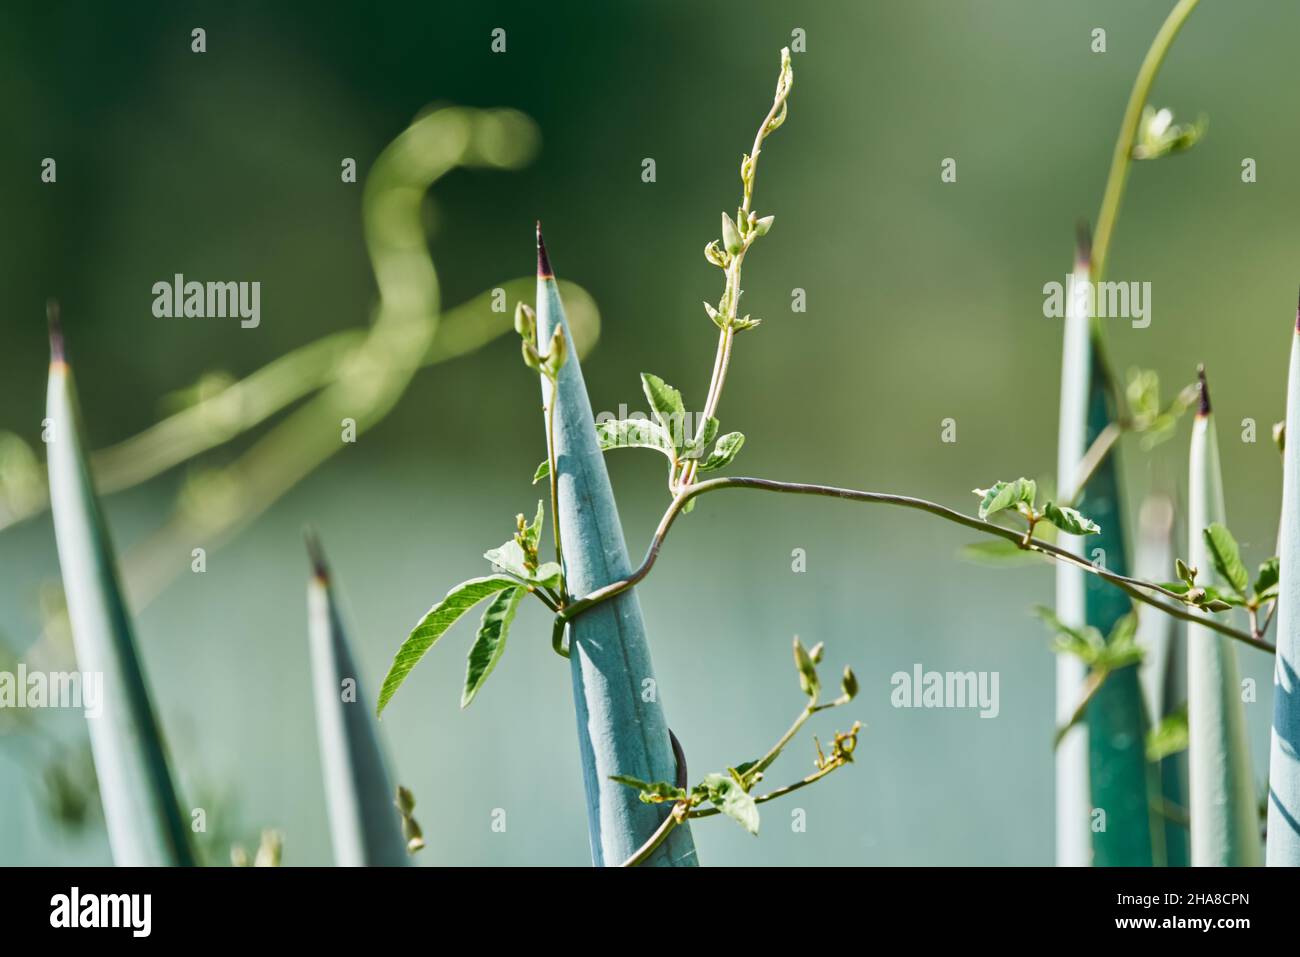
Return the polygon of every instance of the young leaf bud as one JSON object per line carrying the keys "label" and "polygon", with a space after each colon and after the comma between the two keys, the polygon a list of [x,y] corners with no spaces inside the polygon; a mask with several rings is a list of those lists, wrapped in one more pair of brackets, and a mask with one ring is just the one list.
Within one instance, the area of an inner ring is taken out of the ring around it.
{"label": "young leaf bud", "polygon": [[555,378],[567,359],[567,341],[562,327],[557,327],[552,335],[545,363],[547,373],[551,378]]}
{"label": "young leaf bud", "polygon": [[714,240],[706,245],[704,252],[706,260],[712,264],[720,268],[726,268],[728,264],[729,260],[726,254],[721,249],[717,240]]}
{"label": "young leaf bud", "polygon": [[819,691],[819,683],[814,663],[808,652],[796,636],[793,643],[794,658],[800,677],[800,687],[808,697],[815,698]]}
{"label": "young leaf bud", "polygon": [[514,314],[514,326],[516,331],[522,338],[536,343],[536,323],[534,310],[524,303],[519,301]]}
{"label": "young leaf bud", "polygon": [[755,226],[755,230],[758,236],[764,236],[769,232],[774,222],[774,214],[756,219]]}
{"label": "young leaf bud", "polygon": [[721,215],[722,225],[722,243],[727,252],[734,255],[743,249],[743,241],[735,224],[724,211]]}
{"label": "young leaf bud", "polygon": [[850,668],[846,666],[843,674],[841,688],[844,697],[848,700],[852,700],[858,694],[859,686],[856,677]]}
{"label": "young leaf bud", "polygon": [[533,342],[527,338],[521,341],[521,349],[524,361],[528,368],[540,373],[542,366],[542,360]]}
{"label": "young leaf bud", "polygon": [[415,800],[413,794],[408,788],[399,785],[397,789],[396,805],[402,815],[407,816],[413,813],[415,805]]}

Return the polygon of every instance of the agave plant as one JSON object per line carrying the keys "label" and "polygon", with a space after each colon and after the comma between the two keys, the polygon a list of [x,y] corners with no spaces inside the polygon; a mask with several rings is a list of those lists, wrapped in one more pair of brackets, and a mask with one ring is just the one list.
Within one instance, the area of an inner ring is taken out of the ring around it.
{"label": "agave plant", "polygon": [[[1192,864],[1196,866],[1251,866],[1259,864],[1258,816],[1235,647],[1224,637],[1197,624],[1187,625],[1189,767]],[[1199,406],[1192,429],[1189,474],[1189,532],[1188,587],[1204,587],[1189,570],[1201,572],[1199,581],[1230,595],[1248,588],[1247,574],[1236,544],[1227,531],[1218,445],[1204,367],[1199,370]]]}
{"label": "agave plant", "polygon": [[309,635],[318,730],[328,812],[336,863],[342,866],[399,866],[407,863],[407,839],[403,836],[402,821],[410,812],[395,805],[396,798],[371,711],[367,705],[356,663],[346,636],[330,573],[316,536],[309,534],[307,542],[313,568],[307,591]]}
{"label": "agave plant", "polygon": [[[1284,467],[1279,555],[1280,569],[1277,610],[1277,640],[1274,687],[1274,710],[1270,746],[1269,791],[1266,859],[1269,866],[1300,866],[1300,441],[1283,441]],[[1300,421],[1300,308],[1298,312],[1290,353],[1285,422],[1293,426]]]}
{"label": "agave plant", "polygon": [[49,487],[60,565],[79,667],[85,672],[102,677],[102,714],[87,721],[113,860],[121,866],[192,865],[189,830],[179,808],[167,754],[138,653],[132,622],[122,593],[113,546],[87,463],[78,398],[66,354],[57,303],[49,304],[51,352],[47,405]]}

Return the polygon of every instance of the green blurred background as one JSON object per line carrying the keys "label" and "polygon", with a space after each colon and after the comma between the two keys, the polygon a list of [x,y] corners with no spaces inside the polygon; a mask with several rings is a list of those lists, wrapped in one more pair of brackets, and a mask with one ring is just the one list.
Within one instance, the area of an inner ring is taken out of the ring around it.
{"label": "green blurred background", "polygon": [[[595,409],[639,408],[638,372],[656,371],[701,405],[716,336],[699,303],[718,298],[720,277],[699,252],[739,197],[738,163],[771,99],[780,48],[805,29],[788,121],[764,150],[755,202],[777,225],[746,262],[746,304],[765,324],[740,338],[720,417],[748,435],[739,473],[910,493],[974,511],[970,488],[1054,468],[1060,323],[1042,317],[1042,287],[1069,269],[1074,220],[1095,215],[1121,112],[1139,62],[1171,2],[915,2],[515,4],[8,4],[0,15],[1,229],[0,424],[38,449],[47,353],[42,303],[60,296],[93,446],[125,439],[158,418],[161,398],[214,369],[240,376],[325,333],[365,324],[376,293],[359,226],[361,187],[338,181],[342,156],[367,164],[428,103],[515,107],[536,119],[543,138],[538,160],[518,173],[456,171],[432,190],[429,241],[448,307],[532,268],[532,220],[543,219],[558,275],[586,286],[602,308],[602,339],[584,367]],[[1053,655],[1029,607],[1052,599],[1050,569],[991,570],[958,561],[962,530],[911,512],[741,493],[708,498],[676,528],[642,596],[667,713],[697,773],[750,757],[782,732],[801,702],[788,652],[792,634],[827,643],[830,668],[851,661],[864,690],[853,706],[810,726],[825,737],[857,716],[866,723],[856,766],[765,811],[759,840],[724,820],[694,826],[703,862],[715,864],[1039,864],[1052,861]],[[370,696],[411,623],[453,583],[482,572],[481,550],[500,542],[538,497],[528,478],[544,451],[536,383],[507,336],[472,356],[422,372],[392,415],[321,468],[249,528],[139,612],[140,644],[188,804],[208,807],[209,824],[249,844],[264,825],[284,831],[286,864],[330,862],[306,651],[302,525],[318,526],[344,588]],[[1204,3],[1184,29],[1155,88],[1154,104],[1210,117],[1209,136],[1189,154],[1135,167],[1113,249],[1109,278],[1153,283],[1152,326],[1109,325],[1115,363],[1158,368],[1170,393],[1207,361],[1219,420],[1231,524],[1252,562],[1272,554],[1281,467],[1267,431],[1282,416],[1286,351],[1296,288],[1297,90],[1292,67],[1300,6]],[[418,668],[383,720],[397,778],[414,789],[428,842],[422,864],[582,864],[589,861],[567,668],[550,652],[547,617],[529,607],[516,625],[510,652],[471,710],[457,709],[470,626],[462,623]],[[0,737],[0,863],[108,862],[102,825],[71,832],[51,822],[19,741]],[[52,530],[46,515],[0,534],[0,632],[20,653],[38,634],[40,585],[58,578]],[[154,319],[150,285],[173,275],[262,281],[262,325]],[[1000,671],[1001,713],[894,710],[889,675],[919,662],[928,669]],[[666,501],[661,463],[639,452],[609,457],[633,556],[639,556]],[[108,501],[117,543],[127,547],[161,524],[187,471],[184,467]],[[1125,445],[1131,504],[1151,488],[1183,496],[1187,425],[1152,455]],[[1241,667],[1262,689],[1249,711],[1258,776],[1265,772],[1271,662],[1244,648]],[[807,734],[771,772],[776,784],[811,769]],[[231,462],[248,437],[205,456],[204,464]],[[80,718],[40,716],[71,741]],[[58,184],[38,181],[44,156],[58,159]],[[207,54],[188,51],[194,26],[207,29]],[[958,182],[940,183],[942,158],[957,158]],[[1107,29],[1107,53],[1089,51],[1091,28]],[[1240,182],[1242,158],[1258,160],[1258,183]],[[507,53],[489,52],[492,28],[507,29]],[[958,442],[940,443],[943,418],[957,418]],[[1259,423],[1256,444],[1238,441],[1244,417]],[[807,549],[807,573],[791,573],[791,549]],[[642,158],[656,159],[657,183],[641,182]],[[807,313],[790,311],[793,288],[807,290]],[[491,831],[492,809],[507,810],[507,832]],[[807,810],[806,834],[791,830],[793,808]]]}

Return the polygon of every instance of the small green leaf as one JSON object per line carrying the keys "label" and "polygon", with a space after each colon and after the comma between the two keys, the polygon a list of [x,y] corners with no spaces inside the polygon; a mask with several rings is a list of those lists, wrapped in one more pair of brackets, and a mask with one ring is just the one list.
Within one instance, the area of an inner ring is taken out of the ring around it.
{"label": "small green leaf", "polygon": [[1015,542],[1003,539],[991,539],[986,541],[967,544],[962,547],[960,553],[964,559],[981,564],[1006,567],[1019,564],[1040,564],[1042,557],[1033,551],[1022,548]]}
{"label": "small green leaf", "polygon": [[709,416],[699,426],[696,434],[683,448],[682,457],[688,459],[699,458],[707,447],[717,435],[719,428],[719,422],[715,417]]}
{"label": "small green leaf", "polygon": [[1019,493],[1018,502],[1022,502],[1032,508],[1037,495],[1037,482],[1032,479],[1021,478],[1019,481]]}
{"label": "small green leaf", "polygon": [[466,676],[461,699],[461,709],[468,707],[498,663],[504,652],[509,629],[526,589],[516,587],[500,592],[488,606],[484,613],[474,642],[468,655]]}
{"label": "small green leaf", "polygon": [[612,775],[609,780],[638,790],[640,801],[648,804],[674,802],[687,799],[688,795],[685,790],[667,782],[660,781],[651,783],[642,781],[634,777],[621,775]]}
{"label": "small green leaf", "polygon": [[719,437],[713,451],[709,456],[698,468],[698,472],[709,472],[725,467],[735,458],[745,441],[745,436],[739,432],[730,432]]}
{"label": "small green leaf", "polygon": [[718,773],[706,775],[702,783],[710,802],[724,814],[741,824],[750,834],[757,835],[759,828],[759,813],[754,797],[747,792],[730,776]]}
{"label": "small green leaf", "polygon": [[1186,702],[1179,709],[1166,716],[1148,732],[1146,744],[1146,756],[1148,761],[1154,762],[1187,749],[1189,745],[1188,712]]}
{"label": "small green leaf", "polygon": [[1119,619],[1114,626],[1104,647],[1094,663],[1097,667],[1114,670],[1140,662],[1144,655],[1144,649],[1136,643],[1137,615],[1131,612]]}
{"label": "small green leaf", "polygon": [[1273,557],[1260,564],[1256,580],[1254,584],[1254,591],[1256,600],[1261,602],[1270,600],[1276,597],[1278,593],[1279,575],[1280,567],[1279,558]]}
{"label": "small green leaf", "polygon": [[755,231],[759,237],[766,235],[770,230],[774,222],[774,215],[769,215],[757,219],[755,223]]}
{"label": "small green leaf", "polygon": [[554,562],[547,562],[540,565],[534,573],[529,577],[529,581],[548,588],[555,589],[560,586],[562,579],[562,569],[560,565]]}
{"label": "small green leaf", "polygon": [[743,241],[735,224],[727,213],[723,211],[721,219],[722,243],[727,252],[734,255],[743,249]]}
{"label": "small green leaf", "polygon": [[1228,583],[1236,593],[1244,598],[1249,584],[1249,578],[1247,570],[1241,559],[1238,544],[1225,526],[1216,522],[1203,531],[1203,537],[1209,549],[1217,571],[1224,581]]}
{"label": "small green leaf", "polygon": [[683,436],[686,413],[680,392],[653,374],[642,373],[641,377],[644,391],[651,408],[659,423],[668,433],[672,447],[677,450],[681,449],[685,441]]}
{"label": "small green leaf", "polygon": [[535,311],[522,301],[517,304],[514,316],[514,326],[521,339],[531,342],[535,347],[537,338],[536,331],[536,320]]}
{"label": "small green leaf", "polygon": [[1083,515],[1074,508],[1067,506],[1059,506],[1049,501],[1045,506],[1044,515],[1049,522],[1062,531],[1074,535],[1099,534],[1101,530],[1097,524]]}
{"label": "small green leaf", "polygon": [[539,499],[534,521],[524,528],[524,535],[526,546],[530,551],[535,552],[539,544],[545,516],[543,501]]}
{"label": "small green leaf", "polygon": [[850,667],[846,666],[842,677],[841,688],[842,694],[845,700],[851,700],[856,697],[859,690],[858,682]]}
{"label": "small green leaf", "polygon": [[814,698],[818,695],[820,688],[819,680],[814,662],[811,656],[796,636],[793,642],[794,659],[800,678],[800,687],[808,697]]}
{"label": "small green leaf", "polygon": [[[1199,589],[1200,595],[1194,598],[1196,604],[1206,608],[1211,603],[1221,603],[1233,607],[1242,607],[1247,603],[1247,599],[1228,591],[1218,589],[1211,587]],[[1211,610],[1222,610],[1217,608]]]}
{"label": "small green leaf", "polygon": [[1132,150],[1132,158],[1136,160],[1151,160],[1189,149],[1202,138],[1208,126],[1208,118],[1202,115],[1193,123],[1175,124],[1171,110],[1165,109],[1156,109],[1149,104],[1144,107],[1139,126],[1137,140]]}
{"label": "small green leaf", "polygon": [[1067,625],[1059,619],[1053,610],[1044,606],[1036,606],[1037,615],[1057,634],[1053,647],[1056,652],[1072,654],[1089,664],[1095,663],[1104,652],[1105,640],[1095,627],[1089,626],[1078,628]]}
{"label": "small green leaf", "polygon": [[526,563],[526,557],[523,549],[518,542],[513,539],[496,548],[490,549],[482,556],[498,568],[521,579],[527,580],[530,576]]}
{"label": "small green leaf", "polygon": [[381,688],[376,713],[381,713],[413,668],[438,639],[467,611],[482,600],[503,590],[516,587],[518,583],[515,579],[505,576],[490,576],[468,580],[456,586],[424,615],[400,647]]}
{"label": "small green leaf", "polygon": [[[662,452],[671,460],[675,460],[675,452],[669,432],[656,422],[644,419],[602,420],[595,424],[599,445],[602,451],[618,448],[648,448]],[[549,461],[543,461],[538,465],[533,478],[533,484],[549,476]]]}
{"label": "small green leaf", "polygon": [[1176,561],[1176,573],[1181,580],[1189,587],[1194,587],[1198,571],[1189,567],[1180,557]]}
{"label": "small green leaf", "polygon": [[976,489],[972,491],[982,499],[979,510],[979,517],[985,520],[1006,509],[1017,508],[1022,504],[1032,509],[1037,487],[1035,480],[1021,478],[1011,482],[998,481],[988,489]]}
{"label": "small green leaf", "polygon": [[544,372],[549,378],[554,379],[567,360],[568,341],[563,329],[557,326],[552,336],[547,355],[544,361]]}

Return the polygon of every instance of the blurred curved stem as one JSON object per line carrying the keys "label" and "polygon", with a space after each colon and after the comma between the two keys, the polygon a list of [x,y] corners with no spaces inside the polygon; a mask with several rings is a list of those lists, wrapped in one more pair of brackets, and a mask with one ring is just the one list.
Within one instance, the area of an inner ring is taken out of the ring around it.
{"label": "blurred curved stem", "polygon": [[[132,488],[251,430],[295,402],[320,391],[338,379],[342,367],[366,339],[366,330],[357,328],[333,333],[297,348],[216,393],[170,415],[133,436],[91,454],[92,469],[101,495]],[[511,329],[509,316],[492,311],[493,288],[446,312],[418,367],[426,368],[473,352]],[[573,303],[571,323],[581,356],[589,351],[599,333],[599,317],[590,295],[578,285],[560,282],[566,301]],[[15,510],[0,512],[0,531],[39,515],[48,508],[48,498],[43,488],[40,497]],[[506,301],[530,294],[535,281],[532,276],[515,278],[494,288],[504,290]]]}
{"label": "blurred curved stem", "polygon": [[1075,492],[1068,503],[1072,506],[1078,506],[1089,481],[1114,448],[1123,431],[1123,426],[1117,422],[1112,422],[1097,436],[1079,464],[1077,480],[1074,485]]}

